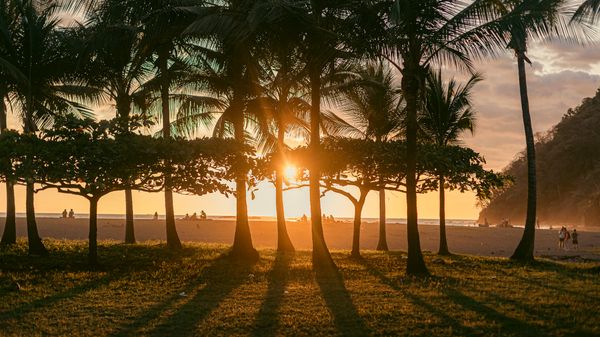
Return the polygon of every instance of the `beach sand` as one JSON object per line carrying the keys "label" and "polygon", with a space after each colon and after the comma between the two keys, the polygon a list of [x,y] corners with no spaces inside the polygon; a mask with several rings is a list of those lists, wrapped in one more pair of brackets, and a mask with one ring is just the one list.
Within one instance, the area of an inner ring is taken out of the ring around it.
{"label": "beach sand", "polygon": [[[520,240],[523,228],[488,228],[447,226],[447,237],[450,250],[455,253],[488,256],[509,257]],[[536,256],[578,256],[600,261],[600,232],[583,229],[579,229],[579,250],[558,250],[558,228],[554,230],[542,229],[536,231]],[[231,220],[209,220],[203,221],[191,221],[177,220],[177,230],[182,241],[205,242],[231,244],[233,240],[235,222]],[[37,218],[40,235],[44,238],[86,240],[88,236],[88,219],[83,218],[71,219],[49,218]],[[337,222],[324,225],[325,236],[329,249],[350,249],[352,240],[352,222]],[[276,248],[276,223],[272,221],[251,221],[250,225],[254,244],[256,248]],[[136,239],[141,242],[151,240],[165,240],[164,220],[135,219]],[[288,221],[288,233],[297,250],[311,250],[310,224],[293,221]],[[124,219],[98,219],[98,240],[124,240]],[[394,250],[407,250],[406,225],[400,224],[388,224],[387,229],[389,249]],[[419,228],[422,250],[436,252],[439,240],[438,226],[422,224]],[[371,222],[362,224],[361,239],[361,249],[372,250],[376,248],[378,237],[378,223]],[[17,233],[19,237],[26,237],[25,218],[17,218]],[[4,219],[0,217],[0,232],[4,226]]]}

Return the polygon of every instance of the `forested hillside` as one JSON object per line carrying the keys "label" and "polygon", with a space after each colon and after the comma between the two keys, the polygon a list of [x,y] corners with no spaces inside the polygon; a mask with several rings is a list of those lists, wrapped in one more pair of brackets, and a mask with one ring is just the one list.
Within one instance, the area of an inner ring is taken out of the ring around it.
{"label": "forested hillside", "polygon": [[[592,226],[600,226],[600,89],[594,98],[585,98],[580,106],[574,109],[569,109],[560,122],[547,133],[536,140],[536,146],[538,185],[538,218],[541,224],[557,225],[562,223]],[[491,201],[480,213],[480,222],[487,220],[491,223],[497,223],[508,217],[513,224],[523,224],[526,210],[527,173],[525,155],[522,153],[503,170],[514,178],[514,183],[501,191],[497,191]]]}

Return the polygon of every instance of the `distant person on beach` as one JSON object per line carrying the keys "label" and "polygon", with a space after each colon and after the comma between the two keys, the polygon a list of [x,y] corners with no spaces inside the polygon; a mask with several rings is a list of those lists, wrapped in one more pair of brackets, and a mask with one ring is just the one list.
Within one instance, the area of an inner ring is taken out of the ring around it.
{"label": "distant person on beach", "polygon": [[153,218],[153,220],[158,220],[159,217],[157,212],[155,212]]}
{"label": "distant person on beach", "polygon": [[564,245],[565,249],[569,250],[568,249],[568,244],[571,237],[570,238],[570,233],[566,227],[565,228],[565,236]]}
{"label": "distant person on beach", "polygon": [[573,229],[572,236],[571,234],[573,247],[574,250],[578,250],[578,234],[576,230],[577,229]]}
{"label": "distant person on beach", "polygon": [[67,218],[67,216],[68,214],[66,209],[64,209],[62,213],[62,218]]}
{"label": "distant person on beach", "polygon": [[190,220],[190,217],[188,213],[187,212],[183,219],[184,220]]}
{"label": "distant person on beach", "polygon": [[68,216],[68,218],[70,218],[74,219],[75,217],[75,215],[73,209],[70,209]]}
{"label": "distant person on beach", "polygon": [[190,218],[190,220],[196,220],[198,219],[197,214],[195,211]]}
{"label": "distant person on beach", "polygon": [[204,210],[201,210],[200,217],[201,220],[205,220],[207,219],[207,215]]}
{"label": "distant person on beach", "polygon": [[564,226],[560,228],[559,235],[559,247],[560,249],[564,249],[565,247],[564,243],[566,236],[565,231],[566,233],[566,229]]}
{"label": "distant person on beach", "polygon": [[306,214],[303,214],[301,218],[301,222],[305,223],[308,222],[308,218],[307,218]]}

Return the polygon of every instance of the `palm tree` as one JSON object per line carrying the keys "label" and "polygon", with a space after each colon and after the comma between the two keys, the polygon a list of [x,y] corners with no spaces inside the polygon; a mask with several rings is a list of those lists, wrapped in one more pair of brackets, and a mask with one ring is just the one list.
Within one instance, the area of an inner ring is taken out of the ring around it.
{"label": "palm tree", "polygon": [[[24,133],[35,133],[39,128],[50,126],[56,114],[69,113],[90,117],[92,112],[72,98],[86,99],[94,103],[97,98],[97,90],[82,85],[73,71],[73,65],[76,64],[75,54],[70,48],[72,44],[72,32],[67,29],[58,29],[59,20],[55,16],[57,7],[51,4],[45,5],[35,4],[31,1],[16,2],[19,13],[18,32],[15,36],[14,44],[16,59],[16,66],[26,77],[26,83],[16,82],[9,95],[12,107],[21,113]],[[26,209],[29,249],[30,254],[46,255],[47,252],[39,236],[35,219],[34,202],[34,182],[26,182]]]}
{"label": "palm tree", "polygon": [[498,34],[506,34],[509,38],[508,48],[513,51],[517,59],[521,105],[525,134],[528,175],[527,209],[524,232],[520,242],[511,258],[515,260],[530,261],[534,259],[535,228],[536,218],[536,206],[537,200],[536,187],[535,146],[530,113],[527,86],[525,63],[532,63],[527,56],[527,49],[529,41],[533,39],[541,40],[553,37],[571,38],[580,41],[587,37],[581,26],[570,25],[566,14],[569,9],[569,0],[512,0],[503,2],[502,10],[504,15],[500,18],[494,24],[498,30]]}
{"label": "palm tree", "polygon": [[497,53],[498,46],[505,45],[504,35],[487,34],[494,29],[484,24],[488,21],[498,17],[498,9],[485,0],[476,0],[467,4],[461,1],[431,0],[416,1],[406,0],[394,0],[386,14],[386,41],[382,53],[402,74],[401,86],[406,105],[406,125],[405,134],[407,145],[407,176],[406,180],[407,208],[407,227],[408,249],[407,274],[428,274],[421,250],[418,228],[416,176],[417,135],[418,129],[417,116],[425,90],[427,75],[431,66],[437,64],[448,64],[472,71],[471,57],[478,57],[491,53]]}
{"label": "palm tree", "polygon": [[[471,96],[474,85],[483,79],[478,73],[474,75],[462,86],[453,79],[444,84],[441,71],[431,72],[427,79],[427,87],[425,92],[423,108],[419,117],[419,126],[428,140],[437,145],[443,146],[457,143],[461,134],[465,131],[474,132],[475,114],[471,105]],[[446,238],[445,215],[445,195],[444,176],[440,173],[439,180],[439,198],[440,238],[438,255],[450,255]]]}
{"label": "palm tree", "polygon": [[[379,144],[387,141],[400,133],[403,125],[403,110],[401,92],[396,79],[389,68],[385,66],[383,62],[370,62],[350,71],[357,77],[340,89],[342,100],[340,107],[350,119],[350,124],[356,126],[364,138],[374,140]],[[386,235],[386,218],[385,189],[383,186],[379,191],[379,238],[377,250],[387,251],[388,247]],[[357,223],[355,218],[355,236],[360,233],[360,215]],[[357,237],[354,241],[358,241]]]}
{"label": "palm tree", "polygon": [[[7,129],[7,115],[8,109],[5,101],[9,98],[10,88],[9,83],[20,82],[24,84],[27,80],[25,76],[17,67],[14,42],[18,21],[18,15],[15,1],[0,2],[0,106],[0,133]],[[5,225],[0,245],[8,245],[16,243],[16,213],[14,189],[14,182],[7,179],[6,184],[6,196],[7,204]]]}
{"label": "palm tree", "polygon": [[[197,16],[184,33],[208,40],[215,48],[203,48],[204,56],[208,62],[217,62],[219,68],[217,73],[220,78],[217,82],[220,92],[228,97],[227,108],[216,123],[216,133],[226,134],[227,131],[232,133],[236,141],[242,144],[247,144],[246,125],[248,118],[246,104],[249,98],[256,97],[259,71],[259,67],[252,53],[252,48],[255,44],[255,31],[247,19],[248,14],[254,3],[253,1],[225,1],[218,5],[209,5],[196,7],[192,10]],[[247,197],[247,173],[245,169],[240,169],[236,179],[236,227],[231,255],[238,257],[254,259],[258,257],[258,253],[253,247],[248,218]],[[238,161],[242,163],[247,160],[241,153]]]}
{"label": "palm tree", "polygon": [[[133,17],[131,13],[123,5],[121,1],[113,0],[104,2],[87,22],[86,33],[84,44],[83,56],[80,62],[85,69],[88,84],[102,89],[107,100],[115,104],[117,117],[122,121],[123,127],[129,129],[128,120],[133,112],[146,113],[150,107],[152,91],[145,86],[152,80],[152,66],[147,61],[142,53],[140,41],[140,18]],[[136,242],[135,236],[133,210],[133,201],[131,189],[125,189],[126,210],[125,243],[132,244]]]}

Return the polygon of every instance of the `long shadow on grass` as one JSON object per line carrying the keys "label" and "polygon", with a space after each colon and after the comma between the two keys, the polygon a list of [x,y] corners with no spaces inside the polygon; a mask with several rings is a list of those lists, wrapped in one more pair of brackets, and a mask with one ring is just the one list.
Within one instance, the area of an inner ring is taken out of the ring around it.
{"label": "long shadow on grass", "polygon": [[449,315],[442,308],[429,303],[418,296],[411,293],[402,288],[398,283],[398,282],[388,277],[365,259],[358,260],[366,269],[370,274],[376,277],[384,284],[396,291],[402,293],[403,296],[407,298],[415,305],[421,307],[443,320],[443,323],[449,325],[459,335],[480,335],[481,332],[470,327],[462,325],[460,321]]}
{"label": "long shadow on grass", "polygon": [[138,336],[140,328],[147,326],[154,320],[159,320],[163,314],[182,301],[184,303],[177,307],[174,312],[144,335],[153,336],[176,336],[181,337],[195,335],[195,330],[199,322],[205,318],[235,289],[245,282],[255,262],[241,261],[235,260],[227,255],[222,255],[210,265],[203,269],[202,275],[187,286],[184,291],[187,294],[193,294],[190,298],[177,294],[149,309],[146,313],[139,317],[131,324],[118,331],[112,336]]}
{"label": "long shadow on grass", "polygon": [[16,307],[11,310],[0,313],[0,322],[10,318],[16,318],[33,311],[39,310],[43,308],[48,307],[58,302],[74,297],[110,283],[114,279],[108,276],[104,276],[94,280],[85,282],[66,291],[62,292],[42,298],[37,299],[27,303],[25,303]]}
{"label": "long shadow on grass", "polygon": [[480,314],[487,319],[495,322],[502,326],[502,331],[509,333],[509,332],[514,332],[523,336],[540,336],[544,335],[542,331],[539,330],[539,327],[532,325],[515,318],[509,317],[488,306],[483,304],[455,289],[449,288],[444,290],[444,292],[450,299],[464,308]]}
{"label": "long shadow on grass", "polygon": [[363,320],[358,313],[346,288],[341,274],[335,265],[322,265],[315,268],[316,276],[316,280],[319,286],[322,295],[328,307],[333,315],[335,326],[342,336],[362,336],[371,335]]}
{"label": "long shadow on grass", "polygon": [[253,332],[253,336],[258,337],[276,336],[279,325],[279,319],[278,314],[288,280],[288,274],[290,263],[294,258],[293,254],[278,253],[268,277],[269,284],[265,299],[263,302],[258,314]]}

